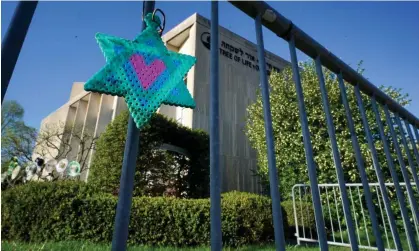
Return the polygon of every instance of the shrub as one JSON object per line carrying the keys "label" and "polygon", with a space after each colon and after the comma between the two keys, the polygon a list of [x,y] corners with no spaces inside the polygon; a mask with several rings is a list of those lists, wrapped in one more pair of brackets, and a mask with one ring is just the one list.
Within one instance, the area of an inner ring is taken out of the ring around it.
{"label": "shrub", "polygon": [[[154,114],[149,123],[141,129],[135,176],[135,183],[134,196],[162,196],[169,190],[173,190],[176,197],[198,198],[209,197],[209,138],[205,132],[184,127],[173,121],[159,114]],[[118,193],[123,160],[129,114],[128,111],[124,111],[110,124],[98,140],[90,171],[89,181],[104,191],[114,194]],[[157,150],[163,144],[170,144],[186,150],[189,154],[189,158],[179,153]]]}
{"label": "shrub", "polygon": [[[117,197],[109,194],[100,193],[95,189],[83,183],[69,182],[58,182],[54,183],[31,183],[2,192],[2,238],[8,240],[33,242],[52,241],[83,240],[97,242],[110,242],[112,238]],[[134,244],[174,246],[185,246],[208,245],[210,240],[210,204],[209,199],[183,199],[171,197],[135,197],[132,204],[129,237],[129,243]],[[253,194],[234,192],[222,194],[222,221],[223,241],[226,246],[234,246],[267,243],[273,239],[273,232],[271,212],[271,203],[269,198]]]}
{"label": "shrub", "polygon": [[93,187],[83,182],[71,181],[61,181],[59,182],[33,182],[23,185],[14,187],[3,192],[1,198],[2,234],[3,238],[12,237],[15,239],[24,241],[55,238],[52,234],[58,236],[71,234],[71,225],[64,224],[64,222],[70,222],[77,218],[78,209],[72,203],[77,198],[88,198],[97,194],[97,190]]}
{"label": "shrub", "polygon": [[[304,228],[309,229],[316,229],[316,227],[314,209],[311,203],[303,202],[296,201],[296,206],[298,221],[298,225],[300,228],[302,227],[304,222]],[[295,220],[293,203],[294,202],[291,200],[281,202],[282,207],[285,212],[284,221],[286,218],[286,221],[289,227],[290,227],[289,231],[293,234],[295,233],[295,226],[296,228]]]}

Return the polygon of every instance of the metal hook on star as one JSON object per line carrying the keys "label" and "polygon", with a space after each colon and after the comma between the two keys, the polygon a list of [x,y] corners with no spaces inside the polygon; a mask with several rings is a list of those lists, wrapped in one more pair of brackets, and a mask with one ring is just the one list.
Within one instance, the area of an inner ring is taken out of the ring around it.
{"label": "metal hook on star", "polygon": [[154,19],[156,15],[157,12],[160,12],[163,18],[159,18],[162,19],[162,22],[160,22],[159,27],[159,32],[161,36],[163,32],[165,27],[165,22],[166,20],[164,12],[160,9],[155,9],[152,14],[152,20],[155,21]]}
{"label": "metal hook on star", "polygon": [[[152,19],[150,20],[157,22],[155,23],[159,23],[159,29],[158,31],[161,36],[165,28],[165,22],[166,20],[164,12],[160,9],[155,9],[152,13]],[[160,18],[157,20],[155,20],[155,17],[157,12],[160,12],[162,16],[162,22],[160,22],[161,18]],[[142,21],[144,21],[144,6],[143,4]]]}

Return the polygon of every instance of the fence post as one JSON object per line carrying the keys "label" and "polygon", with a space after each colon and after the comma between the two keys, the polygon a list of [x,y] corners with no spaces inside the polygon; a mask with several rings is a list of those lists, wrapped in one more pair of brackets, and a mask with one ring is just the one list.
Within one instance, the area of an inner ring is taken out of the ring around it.
{"label": "fence post", "polygon": [[210,141],[210,200],[211,236],[211,251],[218,251],[222,249],[221,209],[221,197],[220,172],[219,147],[220,143],[219,134],[219,53],[218,49],[219,45],[218,32],[219,27],[218,20],[218,1],[213,0],[211,3],[211,7],[210,46],[211,44],[210,51],[211,55],[210,64]]}
{"label": "fence post", "polygon": [[[132,116],[129,116],[128,127],[124,152],[124,156],[121,176],[118,202],[116,212],[113,237],[112,242],[112,251],[125,251],[127,247],[128,233],[133,190],[134,186],[135,171],[139,145],[140,130],[137,128]],[[155,5],[155,0],[151,1],[144,1],[143,15],[153,12]],[[143,30],[147,27],[143,20],[142,29]]]}
{"label": "fence post", "polygon": [[383,198],[385,209],[387,213],[390,225],[391,230],[397,249],[398,250],[402,250],[402,247],[399,234],[397,229],[394,215],[391,206],[387,191],[386,189],[382,172],[379,162],[377,152],[374,143],[363,103],[361,93],[357,84],[354,89],[356,98],[358,103],[358,107],[360,112],[362,121],[364,128],[365,134],[371,154],[375,171]]}
{"label": "fence post", "polygon": [[305,151],[308,168],[309,179],[310,181],[313,204],[314,204],[316,225],[317,231],[319,237],[319,241],[320,247],[322,251],[327,251],[328,249],[327,238],[325,228],[319,190],[316,172],[316,165],[314,161],[313,151],[311,142],[307,116],[305,109],[304,101],[304,97],[302,89],[297,58],[294,37],[292,33],[289,42],[289,47],[290,51],[293,75],[296,91],[299,108],[300,118],[302,130]]}
{"label": "fence post", "polygon": [[285,239],[284,235],[282,211],[281,209],[279,188],[278,185],[275,154],[273,131],[270,105],[269,90],[269,85],[267,75],[265,57],[265,53],[261,20],[261,15],[259,14],[255,19],[255,25],[257,41],[257,47],[259,63],[259,73],[261,85],[264,116],[265,124],[264,122],[265,128],[268,156],[268,163],[270,187],[270,191],[272,202],[272,206],[274,230],[276,249],[278,251],[285,251]]}
{"label": "fence post", "polygon": [[2,67],[1,88],[1,103],[3,102],[5,94],[8,88],[10,80],[14,71],[18,58],[35,11],[38,3],[38,1],[21,1],[16,8],[13,18],[10,24],[6,34],[2,43],[1,60]]}

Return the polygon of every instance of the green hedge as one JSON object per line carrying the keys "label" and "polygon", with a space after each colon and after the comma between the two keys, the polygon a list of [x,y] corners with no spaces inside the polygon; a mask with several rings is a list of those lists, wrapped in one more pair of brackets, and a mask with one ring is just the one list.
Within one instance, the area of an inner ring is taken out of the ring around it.
{"label": "green hedge", "polygon": [[89,198],[97,194],[96,189],[81,182],[67,181],[65,182],[33,182],[12,188],[2,192],[1,214],[2,220],[2,235],[5,239],[9,237],[18,240],[29,241],[50,238],[54,239],[53,235],[71,234],[71,226],[64,223],[64,221],[69,222],[73,219],[77,219],[77,209],[73,204],[74,198],[78,197]]}
{"label": "green hedge", "polygon": [[[31,183],[11,189],[2,193],[2,237],[7,240],[39,242],[44,241],[85,240],[96,242],[111,242],[117,199],[114,195],[100,193],[90,186],[84,183],[72,182],[58,182],[56,183]],[[185,246],[208,245],[210,238],[210,206],[209,199],[184,199],[164,197],[135,197],[133,201],[130,224],[129,243],[136,244],[174,246]],[[266,243],[273,240],[273,232],[271,212],[271,203],[269,198],[252,194],[236,192],[231,192],[222,195],[222,228],[224,245],[235,246]],[[283,228],[288,229],[286,222]]]}

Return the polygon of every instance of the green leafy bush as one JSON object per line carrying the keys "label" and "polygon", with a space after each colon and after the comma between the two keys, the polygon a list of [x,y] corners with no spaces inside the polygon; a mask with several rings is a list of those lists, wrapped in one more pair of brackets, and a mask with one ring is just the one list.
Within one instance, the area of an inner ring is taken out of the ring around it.
{"label": "green leafy bush", "polygon": [[[97,189],[83,182],[67,181],[59,182],[33,182],[12,188],[2,192],[1,214],[2,218],[2,234],[3,238],[11,237],[14,239],[26,241],[34,240],[35,241],[45,239],[58,239],[64,236],[72,234],[72,221],[77,220],[78,216],[78,208],[72,203],[78,198],[88,198],[97,194]],[[65,222],[70,224],[69,226]]]}
{"label": "green leafy bush", "polygon": [[[57,182],[55,183],[31,183],[11,189],[2,193],[2,237],[6,240],[24,241],[29,242],[81,240],[97,242],[110,242],[112,238],[114,220],[117,202],[117,197],[110,194],[101,193],[86,183],[68,182]],[[133,201],[131,213],[129,236],[129,243],[136,244],[174,246],[185,246],[208,245],[210,240],[210,199],[185,199],[170,197],[135,197]],[[234,246],[267,243],[273,239],[273,233],[270,198],[253,194],[237,192],[231,192],[222,195],[222,221],[223,241],[226,246]],[[284,228],[289,228],[285,222]]]}
{"label": "green leafy bush", "polygon": [[[192,130],[177,123],[159,114],[154,114],[149,123],[140,130],[139,153],[136,166],[134,196],[163,196],[169,192],[176,197],[195,198],[209,197],[209,141],[208,134],[199,130]],[[117,194],[118,192],[124,153],[129,113],[125,110],[111,123],[97,141],[96,150],[90,169],[89,181],[102,190],[111,193]],[[171,151],[162,151],[158,149],[164,144],[169,144],[187,150],[188,156]]]}
{"label": "green leafy bush", "polygon": [[[314,210],[312,203],[302,202],[296,201],[296,205],[298,224],[299,227],[302,228],[304,222],[304,228],[309,229],[315,229],[316,227],[315,219]],[[294,209],[292,200],[287,201],[280,202],[282,207],[285,212],[284,220],[286,220],[287,224],[290,228],[289,229],[288,237],[294,236],[296,226],[295,221]]]}
{"label": "green leafy bush", "polygon": [[[307,170],[306,154],[304,148],[297,96],[291,67],[287,67],[279,73],[275,72],[269,78],[273,134],[275,142],[275,153],[278,178],[280,186],[281,197],[285,200],[291,199],[292,187],[296,184],[307,184],[309,180]],[[312,146],[314,160],[316,164],[318,183],[337,183],[336,170],[332,155],[330,139],[328,134],[326,120],[316,69],[315,62],[311,60],[300,64],[300,76]],[[329,101],[329,106],[333,119],[339,152],[346,183],[360,183],[360,177],[355,156],[352,145],[352,140],[348,125],[337,78],[328,68],[322,68]],[[262,184],[266,191],[269,191],[268,159],[264,123],[262,95],[259,91],[256,101],[249,105],[246,129],[246,133],[252,146],[257,151],[258,171]],[[358,138],[368,180],[377,180],[365,134],[364,128],[352,85],[346,84],[348,103],[351,110],[355,129],[355,134]],[[372,135],[379,135],[375,114],[371,106],[371,99],[362,94],[366,114]],[[380,89],[398,102],[402,107],[410,103],[409,96],[399,89],[381,86]],[[383,148],[383,144],[380,137],[374,137],[374,142],[378,150],[377,154],[381,167],[387,167],[387,162]],[[383,175],[385,182],[392,182],[389,169],[382,168]],[[388,126],[381,108],[381,120],[388,136]],[[360,63],[357,70],[361,75],[363,71]]]}

